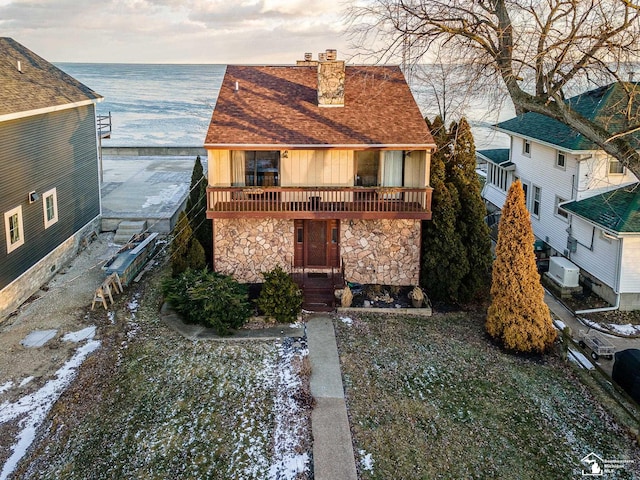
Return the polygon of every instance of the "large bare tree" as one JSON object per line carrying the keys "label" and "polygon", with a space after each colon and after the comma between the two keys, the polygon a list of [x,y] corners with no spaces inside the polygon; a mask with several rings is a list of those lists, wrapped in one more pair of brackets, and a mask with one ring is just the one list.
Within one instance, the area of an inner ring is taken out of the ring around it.
{"label": "large bare tree", "polygon": [[640,130],[640,116],[634,99],[636,86],[629,82],[622,83],[628,91],[628,100],[620,107],[627,121],[614,132],[580,115],[564,101],[579,86],[599,86],[608,81],[625,81],[629,63],[638,61],[640,50],[640,4],[631,0],[359,0],[351,6],[349,15],[356,45],[362,51],[366,50],[380,60],[402,58],[403,63],[428,61],[434,51],[437,58],[465,64],[475,71],[474,79],[499,80],[513,102],[517,113],[536,112],[565,123],[619,160],[640,178],[640,156],[629,141],[629,133]]}

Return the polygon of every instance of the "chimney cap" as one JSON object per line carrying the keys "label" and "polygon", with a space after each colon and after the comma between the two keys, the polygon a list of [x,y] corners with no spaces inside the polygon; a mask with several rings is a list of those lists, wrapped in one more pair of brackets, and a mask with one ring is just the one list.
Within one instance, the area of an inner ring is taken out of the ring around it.
{"label": "chimney cap", "polygon": [[305,54],[304,52],[304,57],[305,61],[311,61],[314,54],[307,52]]}
{"label": "chimney cap", "polygon": [[326,60],[329,61],[335,61],[337,57],[337,50],[335,49],[327,49],[325,53]]}
{"label": "chimney cap", "polygon": [[320,62],[325,62],[327,60],[326,57],[326,53],[323,52],[318,54],[318,58]]}

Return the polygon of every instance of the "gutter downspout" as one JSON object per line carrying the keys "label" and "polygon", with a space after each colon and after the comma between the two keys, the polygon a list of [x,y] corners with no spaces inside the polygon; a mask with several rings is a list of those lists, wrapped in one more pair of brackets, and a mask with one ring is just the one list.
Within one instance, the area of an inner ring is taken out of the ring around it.
{"label": "gutter downspout", "polygon": [[614,306],[610,307],[605,307],[592,309],[578,310],[574,312],[575,315],[582,314],[594,313],[610,311],[618,310],[620,303],[620,272],[621,260],[622,242],[619,238],[618,242],[618,246],[616,272],[616,279],[617,286],[616,301]]}

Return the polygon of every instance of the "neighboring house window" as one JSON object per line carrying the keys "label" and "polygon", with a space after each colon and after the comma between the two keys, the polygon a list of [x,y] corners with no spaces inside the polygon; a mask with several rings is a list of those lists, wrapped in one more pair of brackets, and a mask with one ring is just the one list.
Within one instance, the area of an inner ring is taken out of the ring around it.
{"label": "neighboring house window", "polygon": [[523,154],[526,156],[531,156],[531,143],[528,141],[530,140],[523,139]]}
{"label": "neighboring house window", "polygon": [[557,196],[556,195],[555,204],[555,214],[565,219],[568,219],[568,215],[569,214],[564,211],[560,210],[559,205],[561,203],[566,201],[567,200]]}
{"label": "neighboring house window", "polygon": [[44,223],[45,229],[50,227],[58,221],[57,193],[56,188],[54,188],[42,194],[43,202]]}
{"label": "neighboring house window", "polygon": [[232,186],[262,186],[267,187],[279,185],[279,177],[280,155],[280,151],[232,151],[231,161],[232,167]]}
{"label": "neighboring house window", "polygon": [[532,190],[532,203],[531,212],[534,216],[539,218],[540,214],[541,194],[541,188],[537,186],[533,185]]}
{"label": "neighboring house window", "polygon": [[566,160],[565,153],[560,151],[557,152],[556,163],[556,167],[563,169],[567,168],[566,167]]}
{"label": "neighboring house window", "polygon": [[22,211],[22,207],[20,206],[4,213],[6,238],[7,254],[24,244],[24,233]]}
{"label": "neighboring house window", "polygon": [[608,173],[611,174],[624,174],[625,172],[625,168],[623,164],[617,159],[610,157],[609,158]]}

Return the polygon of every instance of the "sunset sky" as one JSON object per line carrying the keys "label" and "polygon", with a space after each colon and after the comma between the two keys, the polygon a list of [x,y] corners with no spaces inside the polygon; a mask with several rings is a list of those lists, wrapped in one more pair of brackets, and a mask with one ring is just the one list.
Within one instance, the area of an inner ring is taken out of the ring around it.
{"label": "sunset sky", "polygon": [[307,52],[319,53],[331,47],[338,50],[339,58],[348,59],[350,53],[344,18],[345,0],[0,0],[0,35],[11,37],[52,62],[196,63],[293,63]]}

